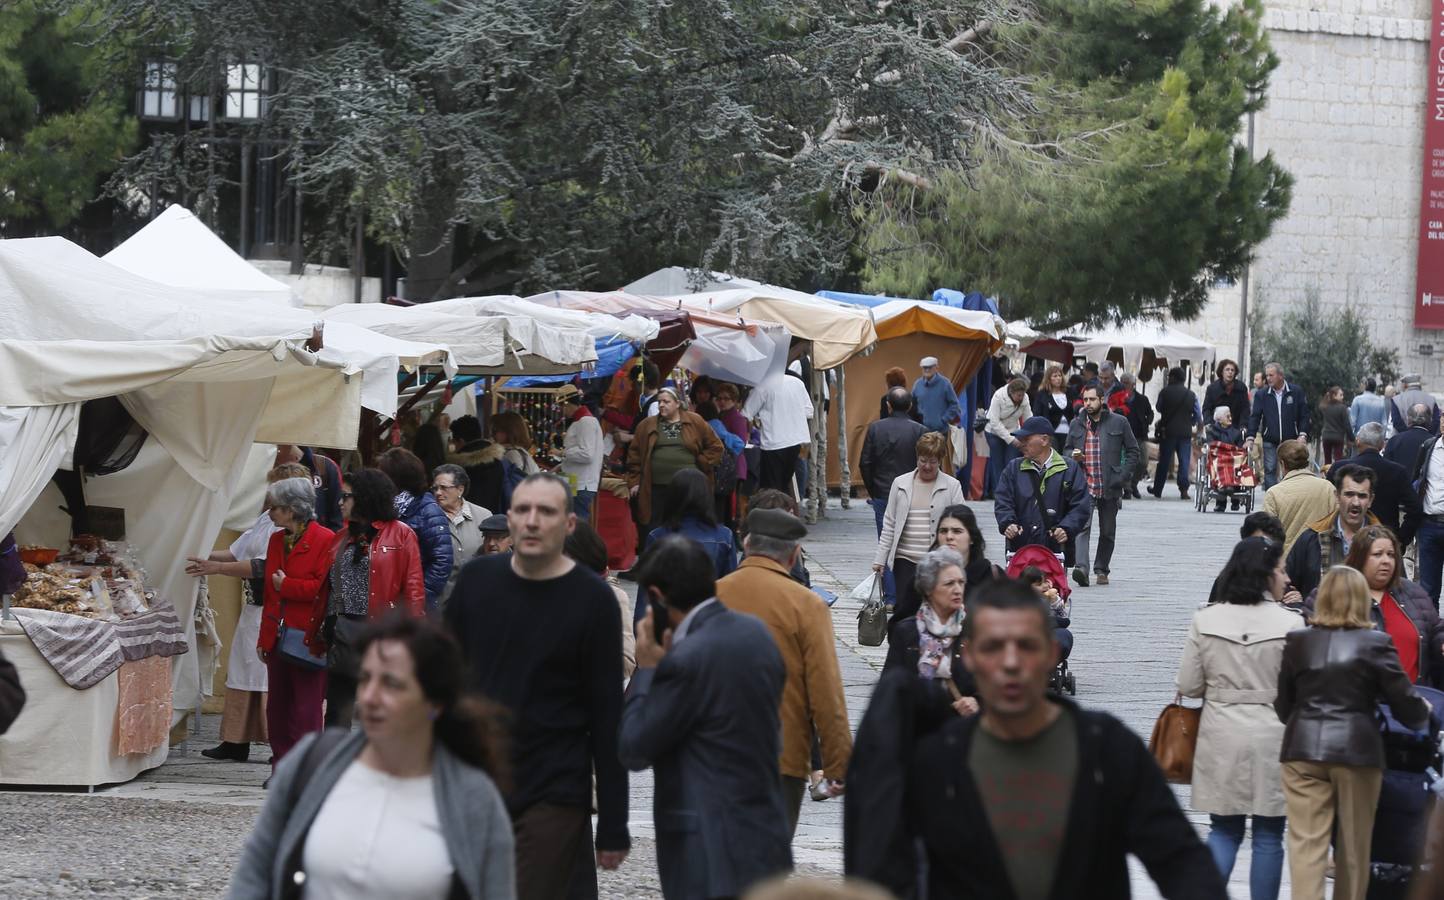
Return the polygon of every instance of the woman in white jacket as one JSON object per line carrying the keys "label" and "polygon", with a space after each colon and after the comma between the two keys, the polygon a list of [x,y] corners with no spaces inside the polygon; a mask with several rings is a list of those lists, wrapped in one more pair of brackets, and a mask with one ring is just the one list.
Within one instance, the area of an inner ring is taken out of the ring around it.
{"label": "woman in white jacket", "polygon": [[1196,613],[1186,642],[1176,686],[1183,697],[1202,697],[1204,704],[1195,753],[1192,783],[1192,808],[1210,814],[1212,828],[1206,842],[1225,881],[1229,877],[1244,834],[1245,817],[1252,817],[1252,860],[1250,870],[1251,900],[1276,900],[1282,873],[1285,806],[1279,758],[1285,728],[1273,709],[1287,632],[1303,627],[1303,619],[1274,601],[1286,591],[1282,545],[1264,538],[1249,538],[1237,544],[1219,579],[1218,601]]}
{"label": "woman in white jacket", "polygon": [[897,589],[897,601],[891,621],[900,621],[917,613],[921,600],[913,585],[917,563],[931,549],[939,520],[944,510],[950,506],[964,503],[964,493],[960,481],[940,470],[946,451],[944,436],[935,432],[927,432],[916,443],[916,468],[895,478],[891,485],[873,568],[878,573],[890,566],[894,572]]}
{"label": "woman in white jacket", "polygon": [[991,497],[997,481],[1009,462],[1022,455],[1017,440],[1012,434],[1025,421],[1034,415],[1027,394],[1028,382],[1021,378],[1015,378],[994,393],[989,406],[985,430],[989,452],[985,484],[985,497]]}

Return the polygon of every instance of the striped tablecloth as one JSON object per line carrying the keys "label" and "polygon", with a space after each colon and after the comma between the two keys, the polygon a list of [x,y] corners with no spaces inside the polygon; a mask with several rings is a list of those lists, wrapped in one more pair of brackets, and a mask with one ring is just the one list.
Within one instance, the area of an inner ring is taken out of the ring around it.
{"label": "striped tablecloth", "polygon": [[172,604],[159,602],[147,612],[115,623],[45,610],[12,607],[12,612],[40,654],[71,687],[84,690],[98,683],[120,668],[123,663],[155,656],[170,657],[188,652],[184,629]]}

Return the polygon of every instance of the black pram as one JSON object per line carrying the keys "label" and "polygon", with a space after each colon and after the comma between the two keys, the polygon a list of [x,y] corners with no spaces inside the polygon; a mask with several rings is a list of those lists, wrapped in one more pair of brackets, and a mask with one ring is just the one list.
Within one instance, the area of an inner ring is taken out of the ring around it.
{"label": "black pram", "polygon": [[1385,747],[1386,765],[1372,834],[1371,871],[1367,900],[1401,900],[1408,895],[1410,881],[1423,853],[1430,815],[1436,799],[1432,786],[1440,770],[1440,738],[1444,725],[1444,691],[1418,686],[1417,691],[1432,704],[1428,729],[1422,732],[1408,728],[1397,721],[1386,707],[1381,707],[1382,729]]}

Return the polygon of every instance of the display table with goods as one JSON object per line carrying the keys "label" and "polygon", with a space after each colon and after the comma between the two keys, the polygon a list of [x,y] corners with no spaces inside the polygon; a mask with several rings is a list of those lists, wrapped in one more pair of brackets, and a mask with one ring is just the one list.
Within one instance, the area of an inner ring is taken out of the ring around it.
{"label": "display table with goods", "polygon": [[188,652],[184,629],[173,607],[147,589],[144,571],[126,545],[81,534],[64,553],[52,548],[21,547],[28,579],[7,602],[0,624],[0,650],[16,667],[27,694],[26,707],[8,732],[0,737],[0,784],[35,784],[87,787],[126,781],[166,760],[172,712],[171,657]]}

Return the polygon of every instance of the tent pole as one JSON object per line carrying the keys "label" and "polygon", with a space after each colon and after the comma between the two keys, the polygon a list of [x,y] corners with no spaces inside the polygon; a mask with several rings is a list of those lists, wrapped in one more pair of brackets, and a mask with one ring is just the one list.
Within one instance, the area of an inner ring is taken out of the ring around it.
{"label": "tent pole", "polygon": [[837,424],[837,450],[839,458],[840,484],[840,504],[843,509],[849,509],[851,500],[851,474],[849,458],[847,431],[845,373],[845,366],[839,365],[833,370],[836,374],[836,388],[833,394],[838,401]]}
{"label": "tent pole", "polygon": [[806,520],[810,525],[825,516],[826,488],[825,482],[826,474],[825,465],[827,438],[826,429],[826,414],[824,406],[822,385],[824,374],[813,366],[810,387],[815,413],[812,425],[811,451],[808,466],[810,474],[806,502]]}

